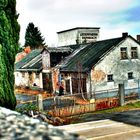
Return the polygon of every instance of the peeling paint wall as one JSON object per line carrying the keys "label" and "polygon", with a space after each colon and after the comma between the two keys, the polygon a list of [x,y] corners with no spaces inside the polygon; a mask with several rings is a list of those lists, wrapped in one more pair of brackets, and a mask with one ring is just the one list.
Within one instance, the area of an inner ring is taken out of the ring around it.
{"label": "peeling paint wall", "polygon": [[53,91],[54,93],[58,93],[59,91],[58,80],[59,70],[57,69],[52,69],[52,79],[53,87]]}
{"label": "peeling paint wall", "polygon": [[[138,86],[138,79],[140,79],[140,45],[138,44],[130,38],[128,38],[118,46],[113,49],[112,51],[107,54],[103,58],[97,65],[92,68],[91,73],[91,77],[92,91],[105,90],[113,89],[114,88],[118,88],[118,84],[120,83],[124,83],[125,84],[125,88],[137,88]],[[127,47],[128,59],[122,60],[121,57],[120,48],[122,47]],[[137,47],[138,55],[138,59],[131,59],[131,47]],[[115,81],[109,82],[107,80],[107,75],[110,75],[108,74],[113,74],[113,80]],[[133,72],[133,76],[134,78],[130,80],[128,80],[128,74],[129,72]],[[95,76],[96,74],[96,78],[92,78],[93,74]],[[90,82],[87,83],[90,84]]]}
{"label": "peeling paint wall", "polygon": [[15,74],[15,86],[19,86],[26,87],[27,86],[32,87],[35,82],[37,86],[41,88],[43,88],[42,81],[42,73],[37,73],[39,74],[34,73],[34,72],[29,74],[28,72],[17,72],[13,73]]}

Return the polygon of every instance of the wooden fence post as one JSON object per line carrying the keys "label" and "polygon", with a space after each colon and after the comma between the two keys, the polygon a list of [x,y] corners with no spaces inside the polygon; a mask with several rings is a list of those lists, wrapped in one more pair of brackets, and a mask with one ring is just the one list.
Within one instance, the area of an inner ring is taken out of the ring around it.
{"label": "wooden fence post", "polygon": [[40,93],[37,97],[37,103],[39,111],[43,111],[43,99],[41,94]]}

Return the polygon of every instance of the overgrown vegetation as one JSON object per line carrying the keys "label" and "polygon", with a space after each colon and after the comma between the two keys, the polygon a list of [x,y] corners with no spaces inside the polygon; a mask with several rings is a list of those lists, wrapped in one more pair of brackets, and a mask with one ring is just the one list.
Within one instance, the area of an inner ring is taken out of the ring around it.
{"label": "overgrown vegetation", "polygon": [[25,37],[25,46],[24,44],[25,47],[30,46],[31,50],[40,48],[44,46],[45,46],[44,40],[45,40],[41,34],[40,29],[39,31],[38,27],[35,27],[33,23],[29,23],[26,30]]}
{"label": "overgrown vegetation", "polygon": [[18,23],[17,20],[18,16],[16,12],[16,0],[0,0],[0,106],[3,106],[10,109],[14,109],[16,105],[16,99],[14,95],[14,68],[15,56],[18,50],[19,32],[20,28]]}
{"label": "overgrown vegetation", "polygon": [[34,103],[30,103],[28,104],[23,104],[21,108],[16,108],[16,111],[22,113],[24,113],[26,110],[27,112],[31,110],[36,111],[38,111],[38,109],[37,105],[33,104]]}

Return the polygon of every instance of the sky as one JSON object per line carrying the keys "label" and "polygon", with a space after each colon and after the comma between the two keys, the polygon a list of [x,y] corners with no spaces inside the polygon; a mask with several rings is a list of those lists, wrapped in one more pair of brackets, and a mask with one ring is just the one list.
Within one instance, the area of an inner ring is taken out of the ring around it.
{"label": "sky", "polygon": [[27,26],[32,21],[36,27],[38,27],[41,33],[45,39],[46,44],[51,47],[56,46],[58,41],[57,38],[57,32],[77,27],[100,27],[100,40],[109,38],[120,37],[122,34],[122,32],[126,32],[135,38],[137,34],[140,34],[140,4],[139,0],[17,0],[16,8],[19,15],[18,21],[20,25],[20,42],[23,46],[25,41],[24,39]]}

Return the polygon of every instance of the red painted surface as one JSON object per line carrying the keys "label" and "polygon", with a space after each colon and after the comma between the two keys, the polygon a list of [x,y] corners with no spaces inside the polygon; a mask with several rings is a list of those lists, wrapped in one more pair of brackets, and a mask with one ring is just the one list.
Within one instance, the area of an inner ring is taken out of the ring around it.
{"label": "red painted surface", "polygon": [[99,100],[96,102],[95,103],[95,110],[101,110],[115,107],[119,106],[119,100],[116,98],[111,98],[110,100],[108,99]]}

